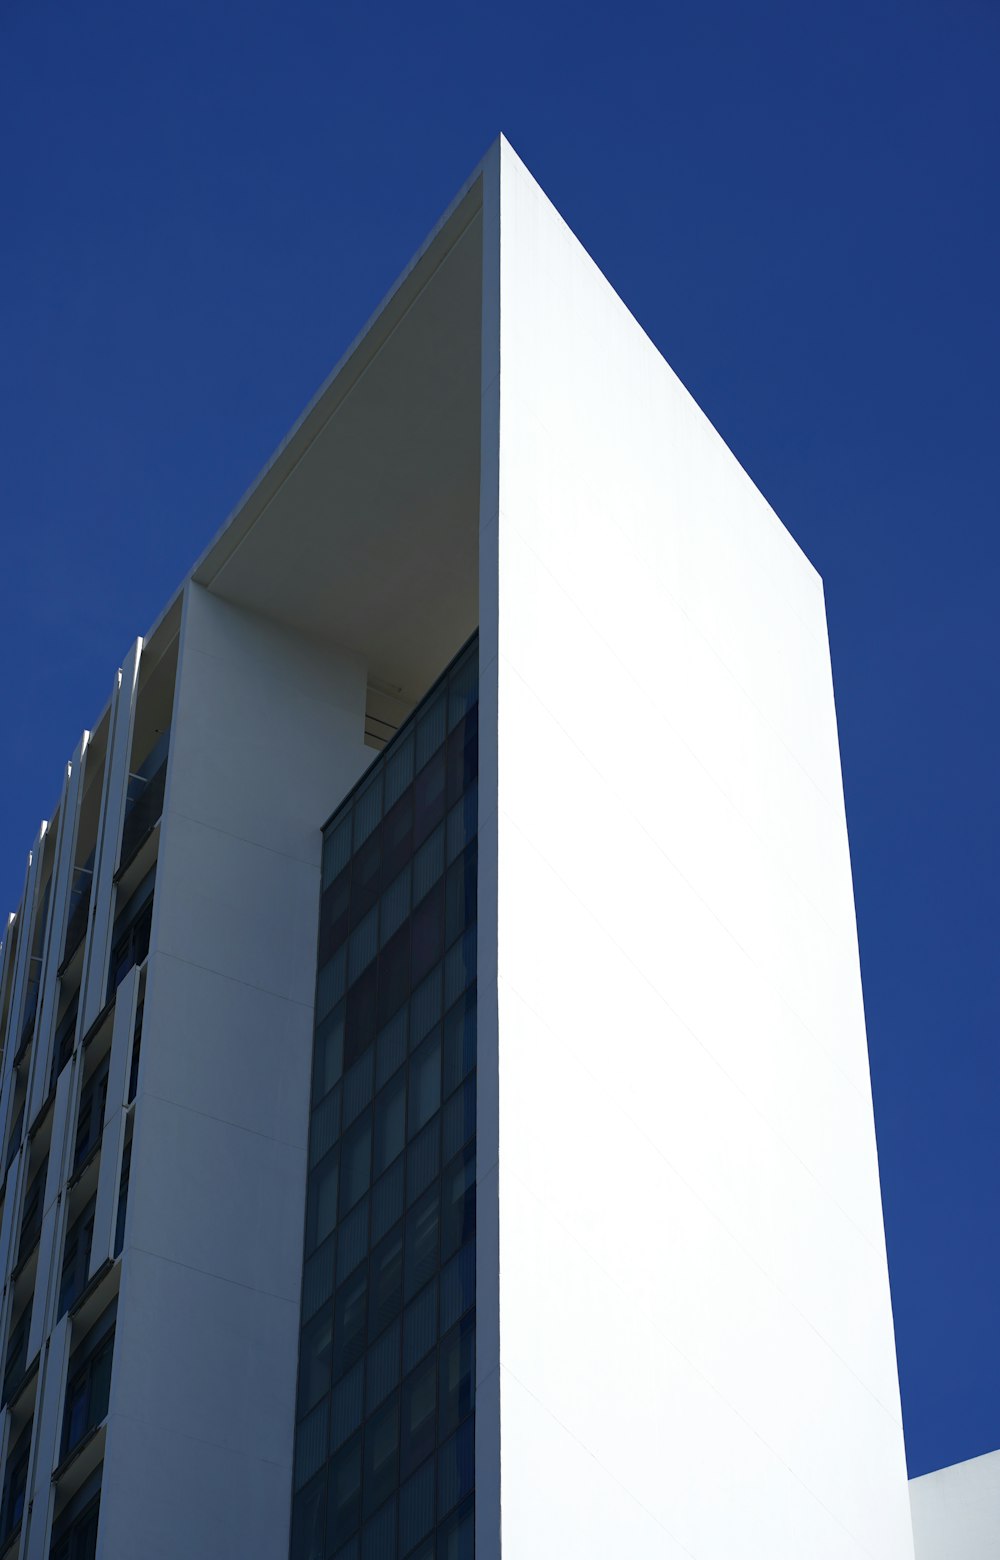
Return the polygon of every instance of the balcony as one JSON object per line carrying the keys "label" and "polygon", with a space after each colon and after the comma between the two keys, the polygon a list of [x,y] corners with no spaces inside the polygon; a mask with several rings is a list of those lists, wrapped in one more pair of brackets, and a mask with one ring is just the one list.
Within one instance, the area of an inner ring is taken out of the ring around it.
{"label": "balcony", "polygon": [[86,932],[90,905],[95,852],[91,851],[86,861],[75,870],[70,894],[68,923],[60,971],[66,967],[82,941]]}
{"label": "balcony", "polygon": [[129,779],[118,871],[119,875],[133,858],[160,818],[163,805],[170,733],[169,729],[163,733],[135,772],[129,775]]}

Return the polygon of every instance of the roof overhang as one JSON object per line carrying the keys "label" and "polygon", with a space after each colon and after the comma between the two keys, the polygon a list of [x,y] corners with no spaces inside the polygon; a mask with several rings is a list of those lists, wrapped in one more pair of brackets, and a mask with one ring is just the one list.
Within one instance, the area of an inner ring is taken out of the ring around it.
{"label": "roof overhang", "polygon": [[482,304],[482,176],[471,180],[193,570],[192,579],[221,597],[309,635],[334,642],[365,656],[371,682],[398,689],[404,702],[414,702],[477,626]]}

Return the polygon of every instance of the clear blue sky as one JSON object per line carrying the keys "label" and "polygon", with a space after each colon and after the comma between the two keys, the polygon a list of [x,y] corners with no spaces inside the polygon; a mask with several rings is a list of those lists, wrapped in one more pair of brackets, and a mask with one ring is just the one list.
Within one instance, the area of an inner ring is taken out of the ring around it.
{"label": "clear blue sky", "polygon": [[58,797],[61,766],[108,696],[113,673],[499,129],[503,130],[825,577],[853,854],[906,1433],[913,1474],[1000,1446],[1000,979],[998,893],[998,231],[1000,15],[993,0],[793,0],[506,4],[253,3],[148,5],[11,0],[0,8],[0,338],[1,906],[15,906],[31,837]]}

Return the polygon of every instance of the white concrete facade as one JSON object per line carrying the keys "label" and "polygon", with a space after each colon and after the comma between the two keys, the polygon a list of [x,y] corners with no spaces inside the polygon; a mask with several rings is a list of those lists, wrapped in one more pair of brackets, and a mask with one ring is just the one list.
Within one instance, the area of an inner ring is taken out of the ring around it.
{"label": "white concrete facade", "polygon": [[[53,1532],[99,1480],[101,1558],[264,1559],[287,1553],[321,828],[373,755],[363,740],[370,711],[409,710],[479,623],[480,676],[476,1518],[479,1560],[691,1556],[699,1560],[910,1560],[913,1554],[845,819],[823,598],[819,577],[505,142],[497,143],[145,641],[136,641],[115,680],[109,708],[73,754],[55,817],[33,846],[22,904],[0,952],[0,1146],[11,1152],[0,1222],[5,1348],[29,1305],[25,1369],[0,1418],[4,1463],[30,1426],[31,1463],[19,1526],[0,1538],[0,1556],[46,1557]],[[82,1449],[65,1456],[64,1404],[72,1360],[112,1305],[118,1307],[108,1410]],[[137,767],[170,728],[163,811],[132,857],[122,847]],[[115,941],[156,871],[148,949],[108,996]],[[72,1229],[93,1197],[93,1240],[83,1293],[61,1307]],[[105,1067],[100,1139],[79,1162],[87,1089]],[[37,1245],[18,1252],[38,1165],[46,1165]],[[75,890],[92,873],[86,935],[67,953]],[[34,969],[41,994],[33,1026],[25,1020]]]}
{"label": "white concrete facade", "polygon": [[912,1479],[910,1486],[916,1560],[995,1560],[1000,1551],[1000,1450]]}
{"label": "white concrete facade", "polygon": [[[493,1359],[480,1323],[481,1390],[499,1368],[499,1513],[487,1511],[479,1469],[481,1554],[498,1519],[503,1555],[768,1560],[910,1560],[912,1542],[846,828],[821,580],[509,147],[502,146],[490,172],[499,216],[499,325],[483,380],[500,390],[496,509],[482,513],[481,578],[496,572],[495,618],[482,603],[481,705],[496,700],[498,1104],[497,1155],[488,1195],[498,1200],[499,1302]],[[480,1105],[480,1176],[489,1173]]]}

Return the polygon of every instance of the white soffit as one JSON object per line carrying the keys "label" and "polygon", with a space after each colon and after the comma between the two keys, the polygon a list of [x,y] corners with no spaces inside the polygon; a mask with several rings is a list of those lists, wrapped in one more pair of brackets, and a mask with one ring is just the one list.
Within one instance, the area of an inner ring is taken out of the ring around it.
{"label": "white soffit", "polygon": [[401,689],[403,697],[415,701],[478,624],[478,553],[482,265],[482,182],[476,177],[193,572],[193,579],[224,599],[364,655],[372,678]]}

